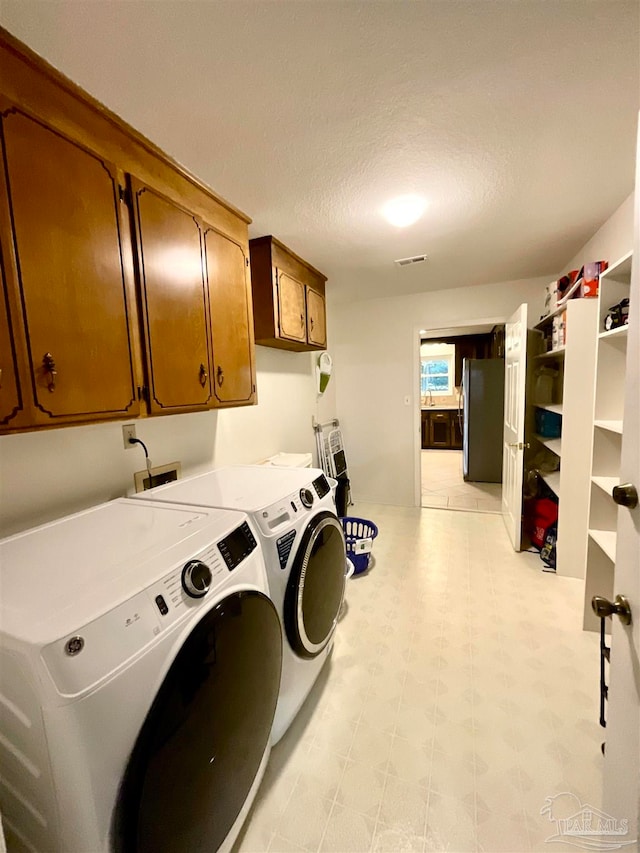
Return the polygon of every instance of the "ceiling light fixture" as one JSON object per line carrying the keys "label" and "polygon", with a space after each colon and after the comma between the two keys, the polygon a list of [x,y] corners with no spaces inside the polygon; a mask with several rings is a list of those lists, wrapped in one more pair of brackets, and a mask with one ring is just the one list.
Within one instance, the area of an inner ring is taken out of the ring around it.
{"label": "ceiling light fixture", "polygon": [[406,227],[416,222],[423,214],[427,206],[426,200],[418,195],[410,194],[400,196],[390,200],[382,207],[382,214],[387,220],[391,224],[399,228]]}

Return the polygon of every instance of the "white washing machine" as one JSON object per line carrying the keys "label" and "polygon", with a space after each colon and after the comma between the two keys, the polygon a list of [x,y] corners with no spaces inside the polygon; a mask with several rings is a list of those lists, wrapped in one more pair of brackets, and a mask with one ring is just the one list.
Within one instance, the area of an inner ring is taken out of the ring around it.
{"label": "white washing machine", "polygon": [[10,850],[137,853],[230,850],[256,792],[269,755],[271,730],[279,690],[282,640],[279,617],[269,597],[264,561],[249,518],[238,512],[120,499],[0,541],[0,807]]}
{"label": "white washing machine", "polygon": [[287,730],[312,687],[330,651],[344,593],[346,558],[345,542],[342,525],[336,514],[331,489],[323,472],[319,469],[260,466],[229,466],[185,479],[145,492],[143,497],[183,504],[223,507],[247,512],[257,528],[264,555],[271,596],[281,617],[283,634],[283,658],[281,688],[273,728],[272,743],[276,743]]}

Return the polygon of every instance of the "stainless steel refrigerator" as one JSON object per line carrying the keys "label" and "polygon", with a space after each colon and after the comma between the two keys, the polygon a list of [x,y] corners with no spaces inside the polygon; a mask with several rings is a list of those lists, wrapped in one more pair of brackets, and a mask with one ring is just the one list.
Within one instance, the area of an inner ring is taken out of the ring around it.
{"label": "stainless steel refrigerator", "polygon": [[462,422],[463,444],[463,475],[465,481],[473,481],[498,483],[502,481],[504,402],[504,359],[465,359],[463,363],[462,391],[461,396],[462,410],[459,415]]}

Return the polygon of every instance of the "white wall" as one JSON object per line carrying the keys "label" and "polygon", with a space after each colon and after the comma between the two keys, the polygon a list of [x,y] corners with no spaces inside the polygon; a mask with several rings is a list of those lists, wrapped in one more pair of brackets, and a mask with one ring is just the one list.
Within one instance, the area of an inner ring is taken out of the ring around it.
{"label": "white wall", "polygon": [[[543,309],[543,288],[549,277],[358,302],[340,306],[340,312],[329,317],[334,345],[337,386],[336,404],[344,434],[352,489],[355,499],[390,504],[414,506],[419,492],[419,471],[415,463],[419,437],[417,363],[419,329],[435,329],[493,321],[504,321],[522,301],[529,304],[529,326],[537,321]],[[587,261],[605,259],[612,263],[631,249],[633,244],[633,193],[623,203],[569,262],[564,270],[580,267]],[[409,396],[409,407],[403,400]]]}
{"label": "white wall", "polygon": [[611,265],[633,248],[634,195],[632,192],[622,204],[570,261],[563,270],[579,269],[584,263],[599,260],[607,260]]}
{"label": "white wall", "polygon": [[406,506],[415,506],[416,474],[416,458],[419,436],[419,375],[418,370],[419,330],[446,328],[463,325],[504,322],[522,302],[529,302],[533,321],[537,320],[543,305],[542,293],[548,277],[538,279],[510,282],[341,304],[329,317],[336,368],[337,408],[344,434],[352,491],[355,499]]}
{"label": "white wall", "polygon": [[[316,451],[311,416],[326,421],[335,415],[335,383],[331,382],[323,398],[318,399],[315,390],[315,354],[293,353],[257,346],[257,383],[259,404],[253,407],[135,420],[137,435],[146,443],[153,463],[160,464],[181,460],[183,474],[211,465],[255,462],[279,451],[296,452]],[[5,535],[127,493],[133,486],[133,472],[145,469],[142,449],[123,450],[121,424],[118,423],[62,428],[0,437],[0,535]]]}

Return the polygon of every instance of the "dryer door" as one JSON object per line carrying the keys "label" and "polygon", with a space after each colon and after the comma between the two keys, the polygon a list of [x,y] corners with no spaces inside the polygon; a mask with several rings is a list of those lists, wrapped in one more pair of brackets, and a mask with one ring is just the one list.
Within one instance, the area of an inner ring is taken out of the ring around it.
{"label": "dryer door", "polygon": [[[282,654],[281,629],[277,613],[270,600],[259,592],[244,591],[228,596],[203,617],[186,639],[169,670],[147,716],[129,760],[115,813],[114,849],[131,853],[174,853],[178,851],[216,851],[225,840],[247,798],[268,744],[279,691]],[[126,706],[113,712],[126,713]]]}
{"label": "dryer door", "polygon": [[305,530],[294,559],[285,596],[284,617],[286,632],[292,649],[301,657],[309,659],[318,655],[329,643],[336,624],[344,593],[346,558],[345,540],[341,521],[332,513],[324,511],[313,517]]}

